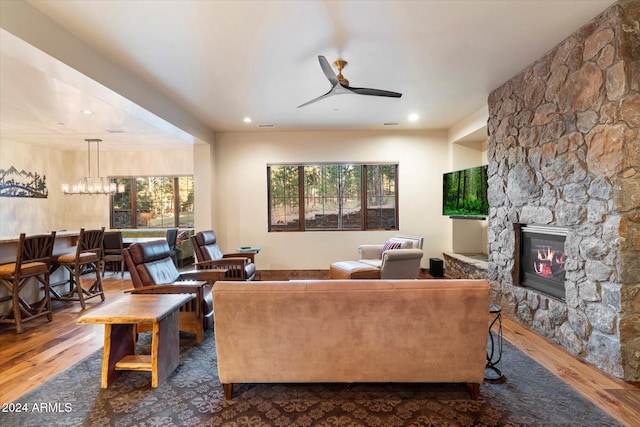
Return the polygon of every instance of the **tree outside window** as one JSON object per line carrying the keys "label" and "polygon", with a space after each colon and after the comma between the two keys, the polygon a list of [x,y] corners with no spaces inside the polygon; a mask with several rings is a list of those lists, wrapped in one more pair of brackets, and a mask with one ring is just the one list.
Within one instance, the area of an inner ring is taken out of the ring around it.
{"label": "tree outside window", "polygon": [[397,229],[397,164],[359,164],[345,163],[337,164],[268,165],[267,169],[269,184],[269,231],[303,231]]}
{"label": "tree outside window", "polygon": [[146,177],[112,178],[112,182],[119,184],[124,184],[125,189],[123,193],[112,196],[111,223],[111,228],[115,229],[124,228],[162,228],[179,227],[188,228],[193,227],[194,218],[193,207],[194,192],[192,175],[181,177]]}

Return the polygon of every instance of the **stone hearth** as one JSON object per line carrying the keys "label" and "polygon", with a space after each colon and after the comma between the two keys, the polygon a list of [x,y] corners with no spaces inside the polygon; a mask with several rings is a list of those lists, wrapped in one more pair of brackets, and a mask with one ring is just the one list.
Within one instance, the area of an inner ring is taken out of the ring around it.
{"label": "stone hearth", "polygon": [[488,260],[486,254],[463,254],[451,252],[444,252],[445,277],[449,279],[487,279]]}
{"label": "stone hearth", "polygon": [[[495,91],[489,95],[488,143],[490,216],[488,229],[489,277],[496,302],[510,315],[589,362],[614,375],[630,381],[640,381],[640,104],[640,1],[621,0]],[[523,224],[556,225],[566,227],[565,301],[519,285],[516,275],[516,229]]]}

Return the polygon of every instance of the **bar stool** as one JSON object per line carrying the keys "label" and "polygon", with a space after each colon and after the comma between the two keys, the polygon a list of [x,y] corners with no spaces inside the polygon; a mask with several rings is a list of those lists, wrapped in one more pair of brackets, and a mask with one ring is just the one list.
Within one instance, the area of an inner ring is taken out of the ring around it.
{"label": "bar stool", "polygon": [[[20,234],[15,262],[0,265],[0,283],[8,290],[9,295],[0,298],[0,302],[12,300],[12,310],[0,316],[0,323],[8,323],[15,324],[17,333],[23,333],[22,323],[35,319],[42,316],[47,316],[48,321],[52,321],[52,316],[49,281],[50,273],[49,273],[55,237],[55,231],[50,234],[42,235],[34,235],[27,237],[24,233]],[[29,303],[21,297],[20,293],[27,283],[32,283],[31,278],[35,278],[39,282],[38,289],[39,294],[41,284],[44,296],[34,303]]]}
{"label": "bar stool", "polygon": [[[53,268],[62,267],[69,271],[69,279],[70,289],[68,293],[64,295],[60,295],[56,291],[52,290],[53,299],[64,301],[79,301],[83,310],[85,307],[85,301],[95,297],[100,296],[103,302],[105,299],[100,271],[102,259],[102,250],[104,231],[104,226],[100,229],[90,230],[81,229],[75,251],[59,255],[53,257]],[[83,287],[81,281],[81,275],[87,273],[95,273],[95,279],[89,288]]]}
{"label": "bar stool", "polygon": [[[110,231],[104,233],[103,244],[102,273],[103,278],[104,277],[107,263],[120,263],[121,278],[124,276],[124,266],[125,264],[123,252],[123,239],[121,231]],[[117,273],[117,271],[113,270]]]}

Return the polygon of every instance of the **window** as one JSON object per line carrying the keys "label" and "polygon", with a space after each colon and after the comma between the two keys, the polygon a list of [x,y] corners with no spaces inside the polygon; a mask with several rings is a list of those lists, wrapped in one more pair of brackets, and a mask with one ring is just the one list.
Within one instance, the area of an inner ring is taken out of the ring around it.
{"label": "window", "polygon": [[345,164],[273,164],[267,166],[269,202],[268,210],[269,220],[269,231],[377,230],[398,230],[397,164]]}
{"label": "window", "polygon": [[182,176],[178,177],[145,177],[111,178],[111,182],[124,185],[125,192],[112,196],[111,223],[111,229],[132,228],[165,228],[178,227],[189,228],[194,226],[194,189],[192,176]]}

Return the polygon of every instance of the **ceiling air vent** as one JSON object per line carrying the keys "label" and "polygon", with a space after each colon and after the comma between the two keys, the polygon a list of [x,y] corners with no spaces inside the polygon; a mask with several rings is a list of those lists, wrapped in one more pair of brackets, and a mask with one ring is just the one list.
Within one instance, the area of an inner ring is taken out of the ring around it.
{"label": "ceiling air vent", "polygon": [[274,124],[258,124],[257,127],[260,128],[274,128],[277,126]]}
{"label": "ceiling air vent", "polygon": [[397,122],[386,122],[382,124],[385,126],[397,126],[400,124]]}

